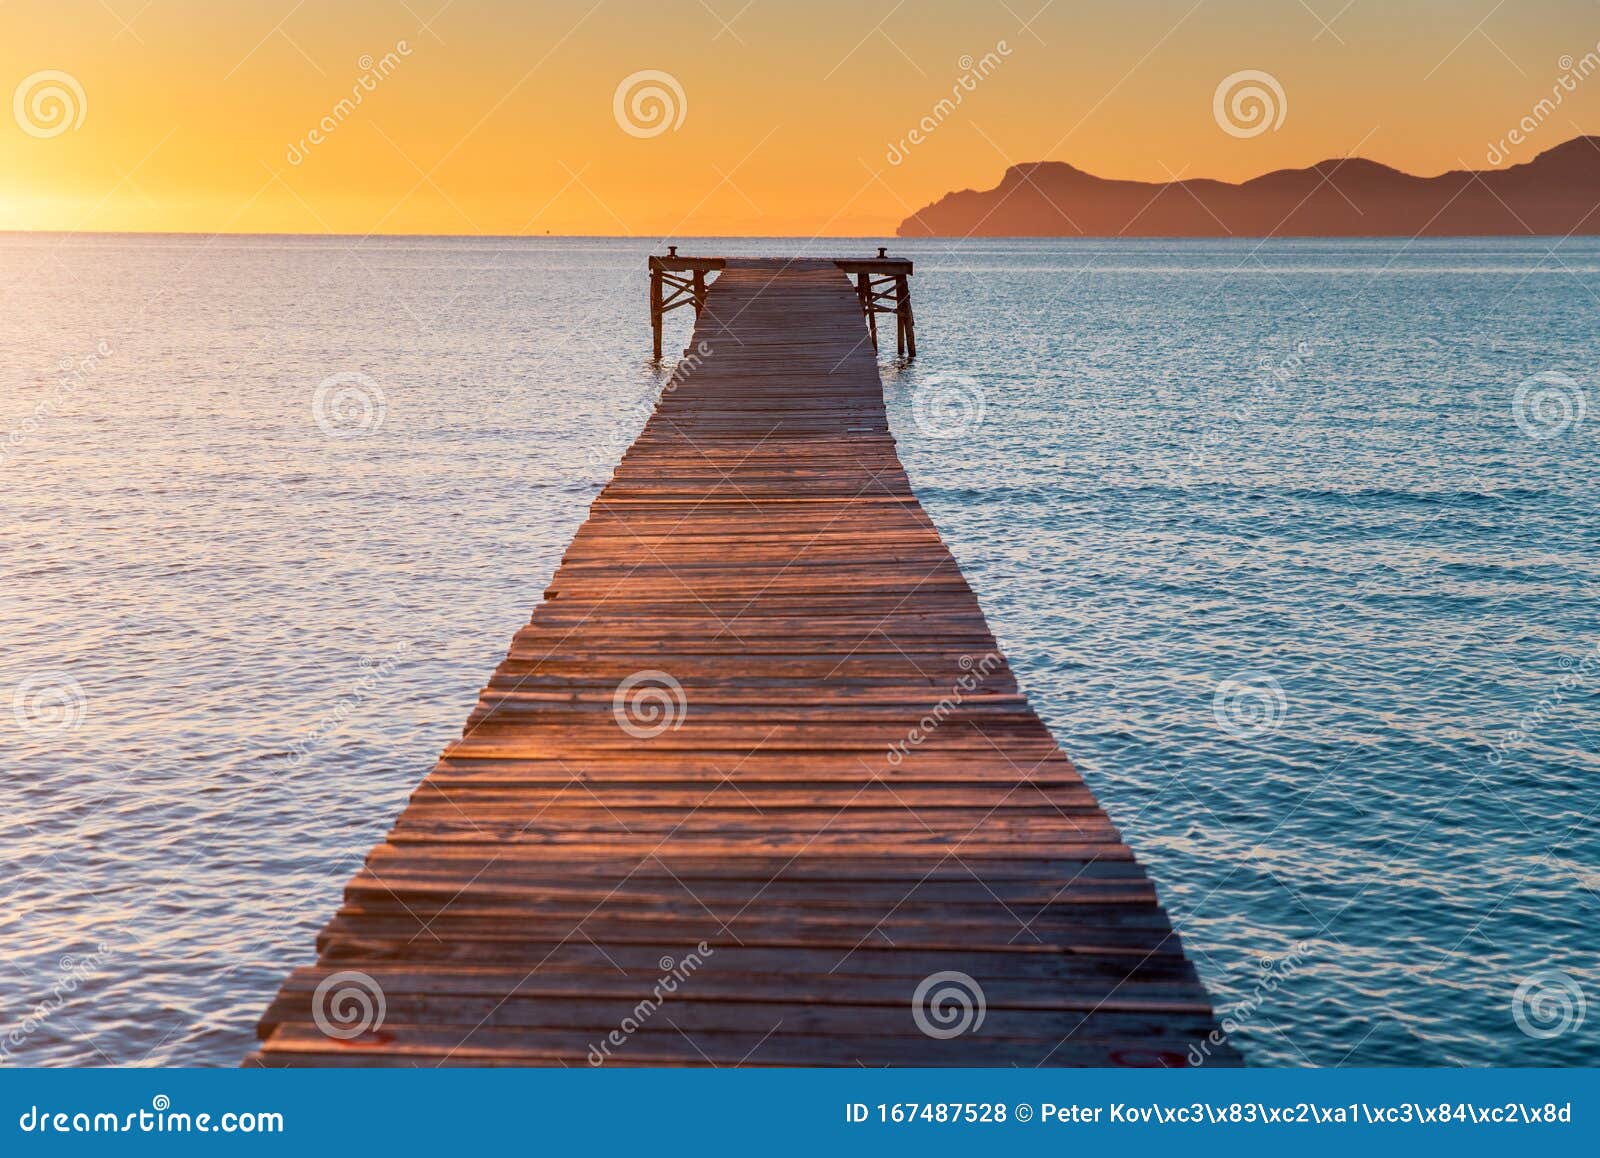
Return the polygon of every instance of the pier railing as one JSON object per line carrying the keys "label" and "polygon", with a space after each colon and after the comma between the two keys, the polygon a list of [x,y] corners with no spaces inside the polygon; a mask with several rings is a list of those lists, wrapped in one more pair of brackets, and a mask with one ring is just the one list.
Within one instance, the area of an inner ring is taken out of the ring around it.
{"label": "pier railing", "polygon": [[[880,349],[878,315],[894,315],[897,356],[915,357],[917,352],[914,320],[909,287],[914,265],[909,259],[889,258],[885,247],[878,247],[876,258],[827,258],[853,280],[874,350]],[[708,275],[722,272],[728,263],[725,257],[679,255],[674,244],[664,256],[649,256],[650,306],[654,358],[661,359],[664,315],[683,306],[693,306],[697,319],[707,299]]]}

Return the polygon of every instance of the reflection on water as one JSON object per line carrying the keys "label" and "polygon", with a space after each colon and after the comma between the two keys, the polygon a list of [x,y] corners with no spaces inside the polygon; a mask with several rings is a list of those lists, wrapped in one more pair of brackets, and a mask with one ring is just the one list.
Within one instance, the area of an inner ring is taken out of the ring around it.
{"label": "reflection on water", "polygon": [[[1148,866],[1248,1056],[1266,1064],[1592,1062],[1600,1053],[1600,1016],[1577,1023],[1578,994],[1599,1002],[1595,825],[1600,647],[1595,367],[1600,244],[1478,241],[909,243],[922,356],[912,367],[885,366],[892,419],[918,492],[961,560],[1026,688]],[[283,972],[306,961],[345,880],[462,721],[660,385],[649,363],[641,242],[78,238],[0,238],[0,556],[9,628],[0,661],[7,865],[0,919],[0,1057],[37,1064],[236,1063]],[[862,242],[823,242],[816,251],[868,251]]]}

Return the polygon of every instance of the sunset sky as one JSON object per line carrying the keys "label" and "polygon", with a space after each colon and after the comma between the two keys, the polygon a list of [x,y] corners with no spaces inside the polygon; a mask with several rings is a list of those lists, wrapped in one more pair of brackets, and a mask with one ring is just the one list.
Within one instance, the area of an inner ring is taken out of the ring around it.
{"label": "sunset sky", "polygon": [[[0,124],[0,229],[503,234],[876,234],[950,189],[993,186],[1009,163],[1060,159],[1101,175],[1160,180],[1182,175],[1238,178],[1356,152],[1420,174],[1487,164],[1486,153],[1600,43],[1600,5],[1591,0],[1054,0],[653,0],[227,0],[7,0],[0,8],[0,78],[12,112]],[[1212,113],[1220,81],[1244,69],[1265,71],[1281,85],[1286,110],[1280,127],[1245,137],[1225,132]],[[653,136],[628,132],[613,111],[619,83],[644,69],[669,73],[682,93],[681,122]],[[1600,72],[1576,81],[1505,163],[1515,163],[1600,124]],[[22,89],[42,72],[72,108],[38,111]],[[935,126],[920,144],[901,143],[928,116]],[[968,74],[959,107],[934,114]],[[335,126],[317,143],[307,137],[320,121]],[[971,72],[993,52],[985,77]]]}

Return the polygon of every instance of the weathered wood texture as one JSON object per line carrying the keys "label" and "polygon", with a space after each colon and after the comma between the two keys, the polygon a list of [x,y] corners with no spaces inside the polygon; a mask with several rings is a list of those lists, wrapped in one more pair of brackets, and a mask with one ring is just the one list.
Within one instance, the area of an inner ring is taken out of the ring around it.
{"label": "weathered wood texture", "polygon": [[[856,288],[834,262],[729,262],[710,288],[691,346],[710,353],[681,363],[650,421],[592,507],[530,623],[517,634],[467,725],[346,889],[344,905],[320,936],[318,964],[294,970],[262,1020],[256,1064],[656,1064],[1177,1065],[1214,1027],[1212,1008],[1141,867],[1019,690],[958,567],[913,495],[892,440]],[[318,983],[357,970],[383,992],[383,1023],[348,1039],[318,1029]],[[913,998],[925,978],[963,973],[983,992],[984,1018],[953,1037],[929,1036],[961,1024],[953,1006]],[[643,671],[665,714],[654,717],[618,689]],[[1208,1050],[1211,1062],[1237,1063],[1225,1045]]]}

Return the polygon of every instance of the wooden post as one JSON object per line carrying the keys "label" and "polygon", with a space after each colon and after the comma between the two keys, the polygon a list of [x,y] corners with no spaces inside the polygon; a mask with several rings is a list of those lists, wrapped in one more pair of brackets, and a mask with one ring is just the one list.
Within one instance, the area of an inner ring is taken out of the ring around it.
{"label": "wooden post", "polygon": [[696,270],[693,274],[693,294],[694,306],[697,319],[703,308],[706,298],[707,289],[704,270]]}
{"label": "wooden post", "polygon": [[651,270],[650,285],[650,303],[654,358],[658,361],[662,358],[663,303],[662,278],[662,270],[653,266]]}
{"label": "wooden post", "polygon": [[897,355],[904,357],[906,353],[906,332],[905,315],[906,293],[906,279],[901,276],[894,276],[896,325]]}
{"label": "wooden post", "polygon": [[908,277],[899,274],[896,278],[898,326],[903,335],[906,355],[912,358],[916,357],[916,346],[913,315],[909,292]]}
{"label": "wooden post", "polygon": [[878,338],[876,322],[876,311],[874,307],[870,275],[864,272],[857,275],[857,290],[869,330],[874,350],[878,350]]}

